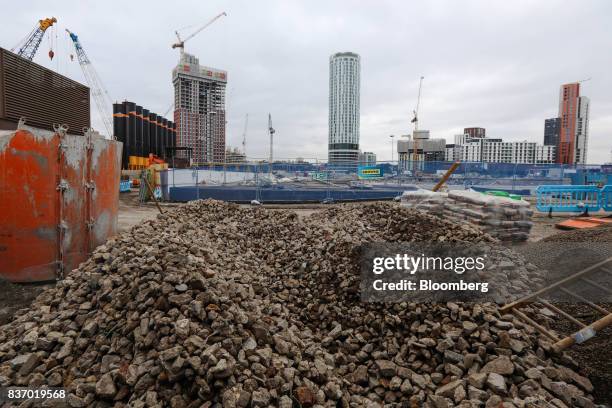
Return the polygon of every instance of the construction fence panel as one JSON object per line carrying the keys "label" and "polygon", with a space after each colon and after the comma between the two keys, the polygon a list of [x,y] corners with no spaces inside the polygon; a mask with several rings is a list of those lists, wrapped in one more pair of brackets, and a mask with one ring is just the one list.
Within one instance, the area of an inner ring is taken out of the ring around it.
{"label": "construction fence panel", "polygon": [[607,185],[602,188],[601,195],[601,207],[604,211],[608,212],[612,212],[612,185]]}
{"label": "construction fence panel", "polygon": [[602,190],[596,186],[586,186],[562,185],[556,186],[544,185],[538,187],[536,191],[536,208],[540,211],[546,212],[550,211],[555,212],[571,212],[598,211],[600,208],[600,199],[602,194]]}

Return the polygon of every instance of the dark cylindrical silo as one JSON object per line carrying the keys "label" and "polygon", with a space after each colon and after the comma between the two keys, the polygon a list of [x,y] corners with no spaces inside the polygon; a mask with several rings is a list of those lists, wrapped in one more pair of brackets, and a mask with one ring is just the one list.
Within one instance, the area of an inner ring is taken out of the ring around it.
{"label": "dark cylindrical silo", "polygon": [[167,140],[168,136],[168,131],[167,122],[168,122],[166,118],[162,118],[161,129],[162,129],[161,140],[161,148],[163,157],[167,157],[166,148],[170,146],[169,145]]}
{"label": "dark cylindrical silo", "polygon": [[135,151],[136,141],[136,135],[135,131],[136,127],[136,108],[135,103],[126,101],[123,102],[124,106],[124,112],[128,115],[127,122],[127,130],[126,134],[127,146],[128,146],[127,151],[128,156],[137,156]]}
{"label": "dark cylindrical silo", "polygon": [[156,143],[157,155],[160,157],[164,157],[164,153],[162,150],[162,144],[161,140],[162,136],[162,130],[161,126],[162,122],[162,117],[158,115],[156,117]]}
{"label": "dark cylindrical silo", "polygon": [[119,141],[123,144],[122,155],[122,168],[127,169],[128,164],[127,145],[126,140],[127,120],[127,116],[124,111],[124,105],[119,103],[113,103],[113,132],[117,139]]}
{"label": "dark cylindrical silo", "polygon": [[169,120],[168,120],[167,124],[168,128],[168,143],[169,147],[175,147],[173,143],[173,122]]}
{"label": "dark cylindrical silo", "polygon": [[143,128],[143,155],[144,157],[148,157],[150,152],[149,131],[149,110],[143,108],[142,112]]}
{"label": "dark cylindrical silo", "polygon": [[144,156],[143,143],[143,130],[142,111],[142,107],[136,104],[136,126],[135,130],[136,138],[136,146],[135,151],[137,152],[136,156],[142,157]]}
{"label": "dark cylindrical silo", "polygon": [[156,137],[157,129],[156,120],[157,116],[155,113],[151,112],[149,114],[149,134],[150,152],[157,156],[159,156],[157,149],[157,142]]}

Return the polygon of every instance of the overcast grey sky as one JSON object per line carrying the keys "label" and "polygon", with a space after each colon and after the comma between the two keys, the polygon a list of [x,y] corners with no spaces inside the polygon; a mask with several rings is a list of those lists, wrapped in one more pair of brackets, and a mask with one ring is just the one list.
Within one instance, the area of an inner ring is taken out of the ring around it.
{"label": "overcast grey sky", "polygon": [[[328,58],[333,52],[352,51],[361,55],[361,149],[377,153],[379,160],[391,159],[390,136],[409,133],[411,114],[416,102],[419,75],[425,76],[420,113],[420,128],[430,129],[432,137],[451,139],[469,125],[485,127],[489,137],[542,142],[544,119],[557,116],[559,87],[563,83],[593,77],[582,85],[582,94],[591,98],[589,163],[609,162],[612,140],[612,0],[464,1],[404,1],[270,0],[144,1],[40,0],[23,2],[4,2],[0,30],[1,46],[10,48],[28,33],[40,17],[55,16],[59,23],[52,36],[57,36],[56,59],[48,61],[48,40],[43,43],[35,61],[84,83],[77,61],[69,61],[70,45],[64,31],[65,27],[77,33],[113,100],[129,99],[161,114],[172,104],[171,70],[178,60],[178,51],[171,49],[176,28],[202,24],[223,10],[229,14],[185,44],[186,51],[198,55],[201,64],[228,70],[227,104],[228,108],[227,144],[234,147],[241,144],[245,113],[249,114],[247,153],[253,157],[265,157],[268,151],[267,112],[272,113],[275,133],[275,157],[327,158]],[[93,125],[102,128],[95,112]]]}

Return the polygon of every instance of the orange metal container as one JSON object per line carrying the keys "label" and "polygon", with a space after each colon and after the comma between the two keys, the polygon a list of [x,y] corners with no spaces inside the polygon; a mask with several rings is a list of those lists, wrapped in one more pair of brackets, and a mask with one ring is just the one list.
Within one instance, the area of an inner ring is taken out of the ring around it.
{"label": "orange metal container", "polygon": [[14,282],[29,282],[53,280],[68,273],[86,259],[91,251],[116,233],[122,144],[118,142],[104,139],[95,131],[86,131],[84,136],[67,134],[61,128],[54,132],[28,127],[24,127],[15,131],[0,131],[0,276]]}

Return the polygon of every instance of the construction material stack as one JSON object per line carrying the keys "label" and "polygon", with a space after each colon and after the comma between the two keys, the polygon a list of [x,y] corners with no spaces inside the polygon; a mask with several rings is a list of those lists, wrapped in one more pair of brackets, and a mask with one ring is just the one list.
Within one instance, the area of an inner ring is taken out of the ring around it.
{"label": "construction material stack", "polygon": [[477,225],[485,232],[503,241],[523,241],[528,239],[531,228],[533,224],[531,220],[533,212],[530,208],[530,204],[524,200],[500,196],[494,196],[468,190],[469,191],[451,191],[447,194],[449,199],[445,204],[445,215],[454,219],[465,220]]}
{"label": "construction material stack", "polygon": [[414,191],[407,191],[402,195],[401,202],[403,207],[418,209],[456,221],[466,221],[477,226],[484,232],[503,241],[524,241],[528,239],[531,228],[533,224],[531,220],[533,212],[528,202],[516,197],[515,198],[485,194],[470,190],[451,191],[447,193],[439,193],[426,190],[418,190]]}

